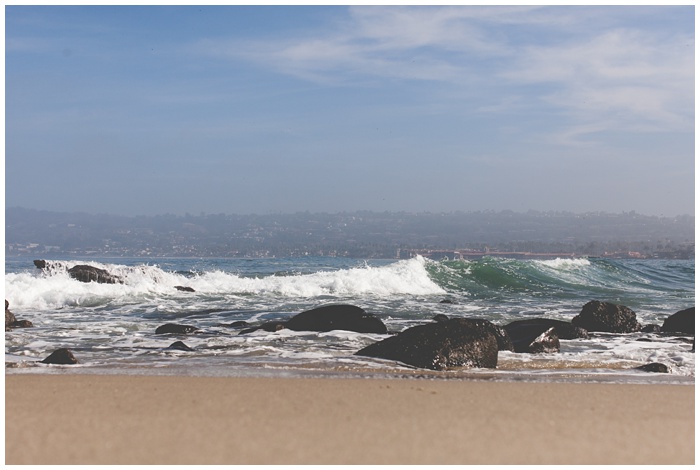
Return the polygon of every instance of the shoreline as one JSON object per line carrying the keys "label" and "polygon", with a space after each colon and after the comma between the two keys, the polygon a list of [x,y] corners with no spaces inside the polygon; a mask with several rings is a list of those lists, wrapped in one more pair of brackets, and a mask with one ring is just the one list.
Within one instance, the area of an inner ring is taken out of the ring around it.
{"label": "shoreline", "polygon": [[399,378],[204,377],[157,375],[25,374],[5,373],[6,464],[694,464],[694,386],[667,384],[632,384],[439,380],[414,380]]}

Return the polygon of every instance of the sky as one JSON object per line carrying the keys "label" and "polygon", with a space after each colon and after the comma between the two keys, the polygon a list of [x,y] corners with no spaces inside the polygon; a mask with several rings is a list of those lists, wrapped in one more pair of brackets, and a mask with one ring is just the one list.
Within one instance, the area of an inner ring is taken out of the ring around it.
{"label": "sky", "polygon": [[542,6],[213,6],[5,6],[5,207],[124,215],[191,214],[261,214],[305,212],[380,211],[435,212],[501,210],[637,212],[648,215],[694,214],[695,6]]}

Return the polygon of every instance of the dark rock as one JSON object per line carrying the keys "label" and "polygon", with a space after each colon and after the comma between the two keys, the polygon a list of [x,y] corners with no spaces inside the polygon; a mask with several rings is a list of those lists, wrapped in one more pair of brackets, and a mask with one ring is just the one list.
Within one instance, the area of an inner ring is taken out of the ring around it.
{"label": "dark rock", "polygon": [[541,323],[514,322],[504,327],[504,328],[511,340],[516,353],[544,353],[559,352],[560,348],[559,336],[557,336],[555,327],[548,327]]}
{"label": "dark rock", "polygon": [[68,365],[77,364],[78,361],[70,350],[65,348],[60,348],[53,352],[46,358],[40,362],[47,364],[53,364]]}
{"label": "dark rock", "polygon": [[36,267],[40,269],[45,269],[46,267],[46,261],[44,260],[34,260],[33,262]]}
{"label": "dark rock", "polygon": [[303,312],[296,315],[286,322],[286,327],[295,331],[314,331],[325,332],[335,330],[344,330],[362,333],[368,333],[387,334],[387,328],[379,318],[359,307],[351,305],[340,304],[324,306]]}
{"label": "dark rock", "polygon": [[607,302],[594,301],[589,302],[583,306],[581,313],[572,319],[572,324],[583,328],[589,331],[595,331],[615,333],[629,333],[641,330],[641,326],[637,320],[635,312],[628,307]]}
{"label": "dark rock", "polygon": [[457,318],[446,321],[431,323],[409,328],[396,335],[368,346],[357,352],[356,355],[395,360],[417,367],[435,370],[442,370],[455,367],[474,367],[493,368],[497,367],[498,345],[494,331],[493,324],[485,320]]}
{"label": "dark rock", "polygon": [[195,290],[193,288],[185,286],[175,286],[175,288],[179,291],[191,292],[195,292]]}
{"label": "dark rock", "polygon": [[5,307],[6,305],[5,314],[5,322],[6,330],[13,323],[16,321],[16,317],[14,315],[9,309],[9,303],[6,299],[5,302]]}
{"label": "dark rock", "polygon": [[234,328],[241,328],[249,325],[248,322],[244,321],[235,321],[233,322],[228,324],[220,325],[223,326]]}
{"label": "dark rock", "polygon": [[669,368],[665,364],[659,363],[650,363],[645,365],[641,366],[635,368],[635,370],[639,370],[647,372],[662,373],[669,373]]}
{"label": "dark rock", "polygon": [[240,331],[239,335],[247,334],[261,329],[268,332],[275,332],[280,330],[286,328],[286,322],[282,321],[270,321],[255,327],[245,329]]}
{"label": "dark rock", "polygon": [[168,323],[170,324],[165,324],[158,327],[155,332],[157,334],[187,334],[199,331],[199,328],[193,326]]}
{"label": "dark rock", "polygon": [[662,328],[658,325],[654,324],[650,324],[645,326],[641,329],[641,332],[648,333],[660,333]]}
{"label": "dark rock", "polygon": [[515,351],[514,346],[510,337],[503,327],[494,324],[485,320],[480,320],[488,323],[487,327],[491,329],[492,332],[496,338],[499,350]]}
{"label": "dark rock", "polygon": [[452,299],[447,298],[440,301],[439,303],[444,304],[456,304],[456,302]]}
{"label": "dark rock", "polygon": [[695,331],[694,320],[694,306],[680,311],[666,318],[661,328],[662,332],[669,332],[690,334],[694,335]]}
{"label": "dark rock", "polygon": [[6,299],[5,302],[6,308],[5,313],[5,317],[6,323],[5,328],[5,332],[12,331],[12,328],[25,328],[34,326],[31,321],[27,320],[18,320],[15,316],[9,309],[9,303]]}
{"label": "dark rock", "polygon": [[[503,328],[499,326],[489,322],[491,328],[493,333],[496,337],[498,345],[499,350],[503,350],[514,351],[514,347],[511,339],[508,334]],[[433,321],[440,322],[444,322],[449,320],[448,316],[444,314],[437,314],[433,317]]]}
{"label": "dark rock", "polygon": [[87,265],[76,265],[69,269],[68,272],[71,277],[79,281],[88,283],[93,281],[99,283],[114,284],[122,282],[120,278],[111,274],[106,270]]}
{"label": "dark rock", "polygon": [[543,332],[548,329],[553,327],[559,339],[574,339],[581,338],[588,339],[589,335],[587,330],[583,328],[574,325],[570,322],[545,318],[533,318],[531,319],[517,320],[505,326],[505,330],[510,334],[509,329],[514,329],[518,327],[529,325],[536,325]]}
{"label": "dark rock", "polygon": [[194,349],[188,346],[184,343],[181,341],[177,341],[173,343],[166,349],[172,349],[186,351],[195,351]]}

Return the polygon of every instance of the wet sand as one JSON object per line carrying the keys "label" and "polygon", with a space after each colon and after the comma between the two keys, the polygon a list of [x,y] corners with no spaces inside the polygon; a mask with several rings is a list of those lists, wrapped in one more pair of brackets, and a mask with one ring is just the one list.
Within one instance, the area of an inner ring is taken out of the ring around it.
{"label": "wet sand", "polygon": [[50,375],[12,374],[5,376],[5,464],[695,464],[694,386],[500,382],[443,380],[306,378],[214,378],[202,377],[87,375],[69,373]]}

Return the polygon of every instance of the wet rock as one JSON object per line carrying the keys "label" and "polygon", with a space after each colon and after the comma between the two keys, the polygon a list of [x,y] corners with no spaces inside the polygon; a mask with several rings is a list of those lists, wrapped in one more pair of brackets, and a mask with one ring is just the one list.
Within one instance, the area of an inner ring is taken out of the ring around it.
{"label": "wet rock", "polygon": [[230,323],[219,325],[222,326],[234,328],[242,328],[249,325],[248,322],[244,321],[235,321]]}
{"label": "wet rock", "polygon": [[194,332],[199,331],[199,328],[193,326],[177,324],[168,323],[160,326],[156,328],[155,334],[189,334]]}
{"label": "wet rock", "polygon": [[650,363],[642,366],[636,367],[635,370],[639,370],[647,372],[660,373],[669,373],[669,368],[665,364],[659,363]]}
{"label": "wet rock", "polygon": [[55,351],[43,360],[39,362],[47,364],[52,364],[69,365],[78,364],[78,361],[70,350],[66,348],[60,348]]}
{"label": "wet rock", "polygon": [[40,269],[45,269],[46,267],[46,261],[44,260],[34,260],[33,262],[36,267]]}
{"label": "wet rock", "polygon": [[175,290],[176,289],[179,291],[190,292],[194,292],[196,291],[192,288],[187,286],[175,286]]}
{"label": "wet rock", "polygon": [[648,333],[660,333],[662,328],[658,325],[654,324],[648,324],[650,325],[645,325],[641,330],[641,332]]}
{"label": "wet rock", "polygon": [[118,277],[111,274],[106,270],[87,265],[76,265],[69,269],[68,272],[71,277],[79,281],[88,283],[93,282],[111,284],[122,283],[122,280]]}
{"label": "wet rock", "polygon": [[387,334],[386,326],[379,318],[359,307],[345,304],[339,304],[320,307],[300,313],[286,321],[271,321],[258,326],[242,330],[239,334],[246,334],[261,329],[271,332],[286,328],[296,331],[311,331],[326,332],[336,330],[352,331],[362,333],[368,333]]}
{"label": "wet rock", "polygon": [[6,299],[5,302],[5,307],[6,305],[5,314],[5,322],[6,332],[10,325],[16,321],[16,317],[14,315],[9,309],[9,303]]}
{"label": "wet rock", "polygon": [[626,306],[593,300],[584,305],[579,315],[575,316],[572,320],[572,324],[590,331],[594,331],[616,333],[629,333],[641,330],[641,326],[637,320],[635,312]]}
{"label": "wet rock", "polygon": [[357,352],[356,355],[399,361],[416,367],[437,370],[443,370],[456,367],[473,367],[496,368],[498,358],[498,344],[494,331],[494,325],[485,320],[457,318],[449,320],[411,327],[394,336],[368,346]]}
{"label": "wet rock", "polygon": [[519,353],[551,353],[560,351],[560,344],[555,327],[548,327],[541,323],[532,323],[514,322],[504,327],[514,346],[514,352]]}
{"label": "wet rock", "polygon": [[[510,337],[504,328],[482,319],[472,319],[488,322],[488,326],[496,337],[498,345],[499,350],[503,350],[514,351],[514,347]],[[450,319],[447,315],[443,314],[436,314],[432,319],[433,321],[440,322],[444,322]]]}
{"label": "wet rock", "polygon": [[341,304],[324,306],[303,312],[296,315],[286,322],[286,328],[296,331],[314,331],[325,332],[335,330],[341,330],[352,331],[362,333],[368,333],[387,334],[387,329],[383,322],[376,316],[367,312],[362,308],[352,305]]}
{"label": "wet rock", "polygon": [[286,328],[286,322],[282,321],[270,321],[257,326],[245,329],[240,331],[239,334],[240,335],[251,333],[258,330],[263,330],[269,332],[275,332],[280,330]]}
{"label": "wet rock", "polygon": [[5,321],[6,319],[5,330],[7,332],[12,331],[13,328],[25,328],[34,326],[31,321],[27,320],[18,320],[15,316],[9,309],[9,302],[5,299],[5,304],[6,308],[5,313]]}
{"label": "wet rock", "polygon": [[694,335],[695,331],[694,320],[694,306],[680,311],[666,318],[661,328],[661,331],[679,333],[690,334]]}
{"label": "wet rock", "polygon": [[550,328],[554,328],[555,332],[559,339],[574,339],[581,338],[588,339],[589,335],[587,330],[583,328],[574,325],[570,322],[559,320],[544,318],[534,318],[530,319],[518,320],[512,322],[504,327],[510,335],[509,329],[514,329],[517,327],[531,325],[538,328],[543,332]]}
{"label": "wet rock", "polygon": [[180,350],[185,351],[195,351],[194,349],[186,345],[183,341],[177,341],[173,343],[166,349],[169,349]]}

